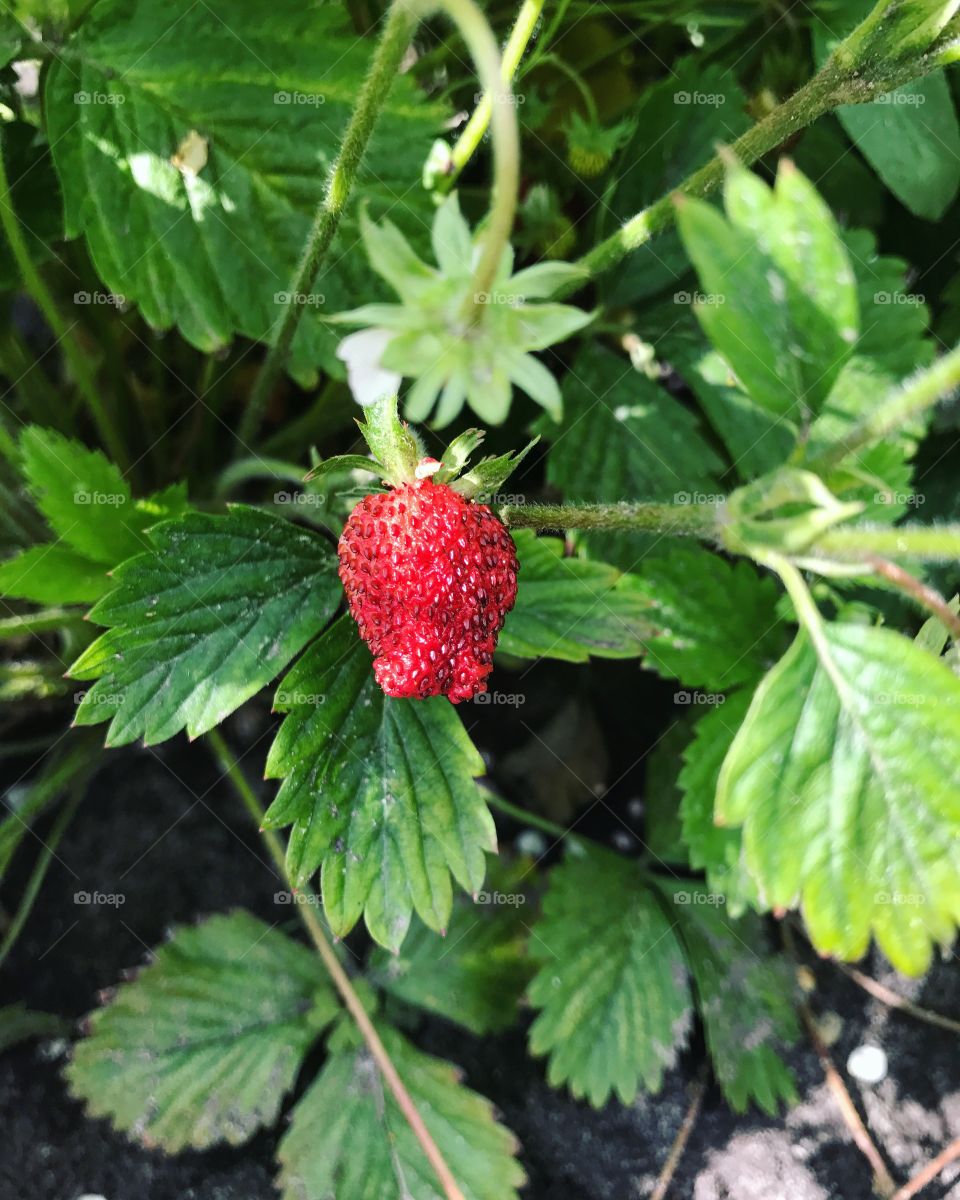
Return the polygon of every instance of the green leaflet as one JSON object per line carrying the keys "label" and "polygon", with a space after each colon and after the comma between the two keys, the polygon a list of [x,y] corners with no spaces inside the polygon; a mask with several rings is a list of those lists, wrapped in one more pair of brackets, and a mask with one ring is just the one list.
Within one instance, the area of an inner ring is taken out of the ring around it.
{"label": "green leaflet", "polygon": [[[48,134],[64,195],[67,237],[85,236],[100,277],[112,291],[137,304],[150,324],[162,330],[176,325],[191,344],[209,352],[227,344],[235,334],[270,342],[289,303],[306,304],[314,311],[299,325],[290,370],[302,382],[314,380],[318,363],[334,367],[335,341],[312,313],[333,313],[370,289],[371,276],[360,256],[346,252],[356,239],[355,217],[347,217],[314,295],[292,298],[287,290],[367,66],[371,43],[355,35],[339,5],[305,5],[294,0],[251,0],[240,6],[217,0],[184,9],[173,21],[164,0],[104,0],[92,8],[46,77],[45,100]],[[385,106],[358,178],[357,194],[398,217],[400,196],[414,231],[431,208],[418,185],[420,166],[444,113],[418,95],[410,79],[400,76]]]}
{"label": "green leaflet", "polygon": [[424,701],[387,699],[374,680],[370,656],[349,616],[342,617],[296,664],[276,691],[275,707],[288,714],[270,750],[266,777],[284,779],[265,821],[271,828],[292,825],[288,846],[287,867],[296,886],[302,886],[320,866],[325,913],[336,935],[345,936],[363,913],[370,933],[381,945],[396,950],[403,941],[414,909],[431,930],[443,931],[449,921],[452,901],[450,873],[467,892],[479,891],[485,872],[485,853],[496,850],[495,826],[474,778],[484,772],[482,760],[470,741],[453,706],[443,696]]}
{"label": "green leaflet", "polygon": [[115,1127],[173,1153],[188,1147],[203,1149],[222,1141],[235,1145],[245,1142],[257,1128],[273,1122],[311,1043],[339,1010],[319,960],[307,949],[248,914],[239,912],[211,917],[195,927],[180,927],[170,941],[158,947],[155,960],[90,1017],[91,1034],[79,1042],[66,1073],[72,1092],[85,1101],[92,1116],[109,1116]]}
{"label": "green leaflet", "polygon": [[112,587],[107,571],[121,561],[149,547],[146,530],[164,518],[181,514],[187,506],[185,485],[175,485],[146,498],[134,501],[130,487],[119,470],[100,453],[51,429],[27,425],[19,439],[20,467],[27,488],[56,538],[55,542],[33,546],[0,565],[0,593],[41,603],[79,603],[97,600]]}
{"label": "green leaflet", "polygon": [[526,951],[528,897],[520,885],[529,872],[527,865],[503,869],[499,862],[492,864],[490,879],[475,901],[465,896],[456,897],[445,937],[441,939],[421,922],[414,922],[400,950],[395,955],[378,949],[372,960],[371,979],[396,998],[442,1016],[479,1035],[506,1029],[518,1019],[518,1003],[532,972]]}
{"label": "green leaflet", "polygon": [[781,1102],[796,1102],[797,1094],[791,1073],[776,1052],[797,1040],[799,1032],[795,1011],[790,963],[782,956],[770,955],[765,948],[761,922],[753,913],[735,921],[727,915],[722,894],[711,892],[706,885],[658,879],[656,884],[678,922],[678,930],[686,952],[705,1029],[708,1050],[724,1096],[737,1112],[744,1112],[752,1100],[769,1115],[776,1112]]}
{"label": "green leaflet", "polygon": [[680,809],[683,839],[689,851],[690,867],[705,871],[710,891],[724,893],[728,911],[735,917],[741,915],[747,906],[760,907],[756,884],[743,863],[741,830],[716,825],[714,815],[718,776],[725,757],[745,717],[752,698],[751,688],[741,688],[728,695],[722,705],[713,705],[704,712],[696,724],[693,737],[683,751],[683,764],[678,777],[678,785],[682,793]]}
{"label": "green leaflet", "polygon": [[522,658],[547,657],[573,662],[585,662],[591,657],[624,658],[642,655],[651,629],[646,613],[650,602],[645,591],[636,586],[635,580],[614,567],[580,558],[565,557],[561,539],[537,537],[532,531],[518,530],[513,533],[521,569],[517,600],[504,625],[498,642],[499,650]]}
{"label": "green leaflet", "polygon": [[745,681],[757,678],[775,659],[782,646],[782,626],[776,610],[777,590],[772,578],[761,576],[753,564],[741,559],[732,563],[694,544],[671,547],[669,554],[646,557],[637,567],[637,588],[648,596],[647,618],[654,631],[647,639],[646,664],[665,676],[678,678],[685,684],[721,693]]}
{"label": "green leaflet", "polygon": [[803,632],[762,682],[719,774],[716,817],[725,823],[742,826],[745,861],[769,907],[800,906],[814,945],[822,952],[853,960],[867,952],[871,932],[897,969],[920,975],[930,962],[932,942],[950,944],[960,915],[960,845],[955,834],[960,817],[960,680],[924,649],[886,629],[834,622],[823,626],[818,652]]}
{"label": "green leaflet", "polygon": [[685,1040],[692,1014],[683,953],[672,928],[637,864],[595,848],[569,856],[551,872],[541,919],[536,923],[530,951],[542,966],[529,987],[529,1002],[541,1011],[530,1030],[530,1050],[537,1055],[549,1054],[548,1079],[551,1085],[567,1084],[574,1095],[600,1107],[615,1092],[624,1104],[632,1103],[641,1084],[652,1092],[659,1090],[664,1070],[673,1066],[679,1044]]}
{"label": "green leaflet", "polygon": [[[615,222],[626,220],[679,185],[687,175],[710,160],[718,143],[730,145],[751,124],[744,110],[747,101],[732,72],[722,65],[704,63],[700,56],[691,55],[671,64],[670,76],[658,84],[644,89],[634,110],[636,130],[619,159],[616,188],[604,212],[611,218],[609,232]],[[689,264],[676,231],[667,230],[650,243],[632,252],[617,269],[599,278],[608,305],[619,306],[671,289],[676,300],[677,288],[689,273]]]}
{"label": "green leaflet", "polygon": [[328,621],[342,598],[334,551],[322,537],[252,508],[236,506],[226,515],[189,514],[156,526],[149,535],[154,549],[124,562],[112,572],[113,589],[91,610],[90,619],[109,628],[75,662],[69,671],[74,679],[96,681],[77,710],[76,723],[87,726],[110,720],[106,743],[115,747],[142,737],[148,745],[163,741],[185,728],[192,738],[209,730],[278,674],[292,658]]}
{"label": "green leaflet", "polygon": [[754,174],[736,165],[729,168],[725,190],[726,218],[704,201],[684,200],[678,211],[678,227],[703,289],[694,307],[704,331],[733,369],[751,400],[772,415],[800,424],[822,406],[858,335],[858,305],[853,273],[831,213],[810,183],[788,162],[782,159],[775,189],[771,190]]}
{"label": "green leaflet", "polygon": [[[283,1200],[310,1200],[334,1196],[339,1200],[439,1200],[438,1181],[421,1148],[366,1051],[341,1036],[320,1074],[293,1110],[290,1126],[278,1149],[282,1169],[277,1182]],[[525,1183],[524,1172],[513,1156],[517,1145],[510,1131],[496,1123],[490,1103],[460,1083],[453,1065],[420,1052],[391,1027],[380,1027],[381,1038],[426,1125],[453,1172],[466,1200],[517,1200],[517,1189]]]}

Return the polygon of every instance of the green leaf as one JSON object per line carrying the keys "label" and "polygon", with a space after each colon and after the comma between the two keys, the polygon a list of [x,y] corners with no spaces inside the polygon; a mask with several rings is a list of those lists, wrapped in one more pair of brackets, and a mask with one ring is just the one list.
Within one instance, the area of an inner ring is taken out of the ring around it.
{"label": "green leaf", "polygon": [[669,556],[644,558],[634,579],[649,599],[646,619],[654,629],[646,639],[646,663],[665,676],[679,678],[683,683],[721,693],[743,682],[758,677],[775,659],[781,648],[780,622],[776,610],[778,591],[772,578],[761,576],[753,565],[743,560],[730,562],[698,546],[688,545],[671,549]]}
{"label": "green leaf", "polygon": [[495,826],[474,778],[484,772],[482,760],[470,741],[453,706],[443,696],[424,701],[387,699],[373,677],[370,655],[349,615],[343,617],[301,658],[280,684],[274,706],[287,714],[268,755],[266,777],[284,779],[264,822],[273,828],[293,824],[288,844],[287,867],[296,886],[302,886],[320,866],[324,909],[336,935],[345,936],[363,913],[373,939],[392,950],[399,948],[414,910],[432,930],[443,931],[450,918],[452,896],[450,873],[468,893],[480,890],[485,872],[484,851],[496,851]]}
{"label": "green leaf", "polygon": [[679,932],[688,958],[700,1012],[704,1022],[708,1048],[723,1095],[737,1112],[744,1112],[752,1101],[769,1114],[775,1114],[781,1102],[794,1103],[798,1098],[792,1075],[776,1052],[796,1041],[799,1033],[793,1002],[794,985],[787,959],[766,953],[761,922],[754,914],[733,921],[724,913],[723,897],[690,880],[677,884],[658,878],[657,885],[678,922]]}
{"label": "green leaf", "polygon": [[[960,185],[960,131],[947,79],[943,71],[935,71],[900,87],[870,103],[842,106],[835,111],[845,130],[884,183],[913,213],[929,220],[938,220],[950,205]],[[840,38],[871,10],[874,0],[847,0],[838,8],[835,4],[829,13],[829,27],[822,19],[813,22],[815,56],[818,63],[824,61]]]}
{"label": "green leaf", "polygon": [[204,1149],[219,1142],[240,1145],[259,1127],[272,1123],[311,1043],[338,1010],[318,959],[310,951],[245,912],[210,917],[195,927],[179,927],[171,940],[157,948],[154,961],[90,1017],[91,1035],[79,1042],[66,1072],[72,1093],[85,1100],[91,1116],[108,1116],[115,1127],[172,1153],[188,1147]]}
{"label": "green leaf", "polygon": [[535,925],[530,951],[543,965],[528,990],[531,1003],[542,1010],[530,1029],[530,1048],[535,1055],[549,1054],[548,1080],[552,1086],[567,1084],[574,1095],[600,1108],[614,1091],[626,1105],[632,1103],[641,1084],[653,1092],[659,1090],[664,1070],[674,1065],[678,1044],[685,1040],[692,1016],[683,952],[655,894],[650,889],[636,863],[593,848],[570,856],[552,870],[542,918]]}
{"label": "green leaf", "polygon": [[[564,381],[564,420],[559,426],[542,422],[539,427],[552,444],[547,462],[547,480],[571,500],[619,501],[625,498],[671,501],[679,494],[722,492],[716,476],[724,465],[703,435],[698,421],[682,403],[632,367],[626,359],[592,343],[580,352]],[[631,571],[652,539],[628,534],[591,535],[590,544],[599,557]]]}
{"label": "green leaf", "polygon": [[[96,268],[108,288],[135,303],[155,329],[178,327],[190,343],[207,352],[225,346],[236,333],[258,340],[272,341],[290,298],[287,290],[369,62],[372,39],[358,38],[340,5],[305,5],[294,0],[250,0],[242,6],[217,0],[181,11],[173,21],[165,0],[100,0],[89,12],[46,77],[45,108],[49,138],[64,194],[67,236],[85,235]],[[424,100],[409,76],[398,75],[360,169],[355,194],[419,230],[431,207],[419,185],[420,166],[444,111]],[[356,210],[350,209],[334,243],[315,294],[291,300],[311,307],[295,338],[291,371],[302,382],[310,382],[320,361],[334,368],[336,339],[313,314],[342,309],[359,294],[370,294],[371,275],[360,255],[350,251],[357,238]]]}
{"label": "green leaf", "polygon": [[[635,105],[636,130],[620,156],[616,188],[605,209],[612,225],[626,220],[678,186],[692,172],[703,165],[715,154],[717,143],[730,144],[751,125],[745,111],[746,100],[732,71],[725,66],[704,63],[701,55],[691,55],[671,64],[670,76],[659,84],[644,88]],[[634,250],[616,270],[598,280],[607,303],[614,307],[631,303],[677,285],[689,272],[689,263],[675,230],[659,235],[654,242]]]}
{"label": "green leaf", "polygon": [[113,747],[142,737],[148,745],[163,741],[185,728],[192,738],[208,731],[278,674],[331,617],[341,599],[334,549],[318,535],[251,508],[236,506],[227,515],[191,514],[159,524],[149,533],[154,550],[123,562],[113,573],[114,588],[91,610],[90,619],[109,628],[74,663],[69,673],[78,680],[97,679],[77,711],[76,724],[89,725],[111,720],[106,740]]}
{"label": "green leaf", "polygon": [[802,632],[761,684],[720,772],[716,816],[728,824],[742,824],[746,862],[770,907],[787,908],[799,903],[814,945],[823,953],[854,960],[866,953],[871,932],[897,969],[919,975],[930,964],[931,942],[950,943],[960,911],[960,680],[927,651],[889,630],[862,625],[831,623],[818,632],[818,650]]}
{"label": "green leaf", "polygon": [[[278,1155],[282,1168],[277,1182],[283,1200],[312,1200],[335,1196],[337,1200],[443,1200],[439,1184],[421,1148],[366,1049],[348,1047],[331,1054],[319,1076],[293,1110],[290,1127],[279,1146]],[[449,1063],[422,1053],[392,1028],[380,1026],[380,1036],[427,1127],[454,1174],[466,1200],[517,1200],[517,1190],[525,1181],[524,1172],[513,1157],[517,1145],[510,1131],[496,1123],[490,1102],[459,1083],[457,1070]]]}
{"label": "green leaf", "polygon": [[728,912],[734,917],[741,915],[747,906],[760,906],[756,885],[743,863],[741,830],[715,824],[714,814],[718,777],[724,760],[745,717],[752,698],[751,689],[743,688],[732,692],[722,705],[710,706],[696,723],[693,737],[683,751],[683,764],[678,777],[678,784],[683,796],[680,807],[683,839],[689,850],[689,863],[693,869],[705,871],[709,890],[725,894]]}
{"label": "green leaf", "polygon": [[520,870],[494,870],[485,890],[474,900],[461,896],[455,901],[446,935],[442,940],[424,924],[415,921],[398,954],[377,950],[372,961],[372,979],[396,998],[438,1014],[478,1035],[505,1030],[518,1019],[518,1003],[532,973],[526,953],[527,927],[525,923],[527,897],[519,883],[530,870],[525,864]]}
{"label": "green leaf", "polygon": [[774,415],[800,422],[822,405],[857,336],[857,302],[854,277],[831,213],[813,188],[796,169],[782,160],[774,191],[743,167],[733,166],[728,172],[725,196],[728,218],[703,201],[685,200],[678,209],[678,227],[703,289],[695,305],[695,313],[714,346],[723,354],[753,401]]}
{"label": "green leaf", "polygon": [[591,656],[609,658],[635,657],[645,653],[645,640],[652,632],[648,618],[649,598],[632,577],[614,567],[580,558],[565,557],[562,539],[536,536],[532,531],[518,530],[513,533],[521,569],[521,584],[513,610],[508,615],[497,645],[501,651],[523,658],[549,657],[571,662],[586,662]]}
{"label": "green leaf", "polygon": [[105,564],[93,562],[84,556],[57,544],[40,544],[29,548],[0,564],[0,594],[43,604],[67,604],[93,602],[110,590],[111,584]]}
{"label": "green leaf", "polygon": [[97,450],[91,450],[51,429],[28,425],[20,437],[21,468],[29,490],[54,533],[79,554],[109,568],[149,547],[144,531],[163,517],[177,515],[185,506],[185,491],[181,486],[144,501],[134,502],[129,485],[119,470]]}

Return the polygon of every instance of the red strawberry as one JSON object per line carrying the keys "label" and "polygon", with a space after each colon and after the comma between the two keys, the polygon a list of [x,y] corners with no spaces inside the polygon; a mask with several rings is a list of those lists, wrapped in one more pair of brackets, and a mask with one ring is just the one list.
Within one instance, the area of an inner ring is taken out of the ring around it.
{"label": "red strawberry", "polygon": [[498,633],[516,598],[518,564],[514,544],[505,527],[487,506],[470,501],[445,485],[423,479],[363,498],[349,517],[339,543],[340,574],[352,614],[372,652],[376,679],[387,696],[424,698],[444,693],[454,704],[485,691]]}

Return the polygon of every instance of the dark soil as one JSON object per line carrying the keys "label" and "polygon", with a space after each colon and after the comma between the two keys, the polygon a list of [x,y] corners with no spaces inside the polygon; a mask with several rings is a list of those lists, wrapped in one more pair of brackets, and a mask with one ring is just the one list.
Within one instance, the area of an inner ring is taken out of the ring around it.
{"label": "dark soil", "polygon": [[[178,741],[158,750],[127,750],[107,758],[58,853],[31,918],[0,980],[0,1004],[22,999],[29,1007],[77,1019],[97,1004],[99,991],[116,983],[123,969],[137,965],[172,924],[240,906],[274,923],[279,882],[242,810],[203,747]],[[0,1200],[77,1200],[84,1195],[114,1200],[274,1200],[272,1158],[277,1132],[266,1131],[242,1148],[169,1156],[133,1145],[68,1097],[61,1076],[68,1043],[52,1039],[23,1044],[0,1056]],[[414,1034],[423,1047],[463,1064],[468,1084],[492,1098],[522,1143],[522,1160],[530,1178],[525,1200],[628,1200],[648,1196],[683,1117],[701,1054],[693,1049],[667,1078],[661,1095],[596,1111],[546,1086],[542,1065],[527,1058],[523,1030],[480,1042],[441,1021],[428,1021]],[[678,1200],[873,1200],[869,1169],[840,1121],[813,1050],[804,1042],[790,1056],[801,1093],[801,1104],[780,1118],[731,1113],[715,1088],[710,1090],[669,1194]],[[890,1073],[878,1086],[862,1087],[850,1080],[851,1091],[898,1180],[905,1180],[960,1132],[960,1055],[953,1035],[884,1009],[828,964],[816,962],[815,1009],[838,1014],[843,1026],[831,1053],[842,1070],[851,1049],[867,1040],[886,1049]],[[872,972],[928,1007],[960,1018],[957,962],[939,964],[922,983],[896,978],[877,960]],[[250,717],[229,726],[233,745],[248,748],[251,778],[266,746],[263,720]],[[926,1200],[960,1199],[960,1165],[956,1164],[921,1194]],[[124,894],[123,907],[77,905],[73,895],[80,891]],[[4,892],[7,907],[23,886],[24,876],[13,870]],[[627,811],[627,788],[610,803]]]}

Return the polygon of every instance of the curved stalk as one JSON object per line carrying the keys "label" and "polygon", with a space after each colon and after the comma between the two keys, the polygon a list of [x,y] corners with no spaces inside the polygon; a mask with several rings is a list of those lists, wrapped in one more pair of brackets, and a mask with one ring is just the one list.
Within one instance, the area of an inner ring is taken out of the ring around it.
{"label": "curved stalk", "polygon": [[[451,151],[451,171],[438,182],[437,190],[442,194],[449,193],[480,143],[490,123],[492,104],[489,92],[485,92]],[[501,74],[502,81],[507,85],[515,77],[518,67],[529,42],[532,37],[544,5],[544,0],[524,0],[503,51]]]}
{"label": "curved stalk", "polygon": [[[466,1200],[403,1083],[372,1022],[334,951],[313,908],[307,905],[296,905],[297,911],[345,1006],[353,1019],[396,1102],[422,1148],[441,1185],[448,1200]],[[292,887],[287,871],[284,851],[281,841],[272,830],[263,829],[264,810],[222,736],[215,729],[206,735],[214,754],[259,829],[270,854],[282,878]]]}
{"label": "curved stalk", "polygon": [[491,129],[493,145],[493,200],[483,233],[482,251],[474,273],[471,292],[464,307],[464,315],[474,321],[479,319],[497,274],[503,253],[511,234],[519,187],[519,138],[514,99],[509,78],[505,78],[496,41],[484,14],[473,0],[419,0],[422,16],[432,9],[441,8],[457,26],[473,58],[480,82],[491,102]]}

